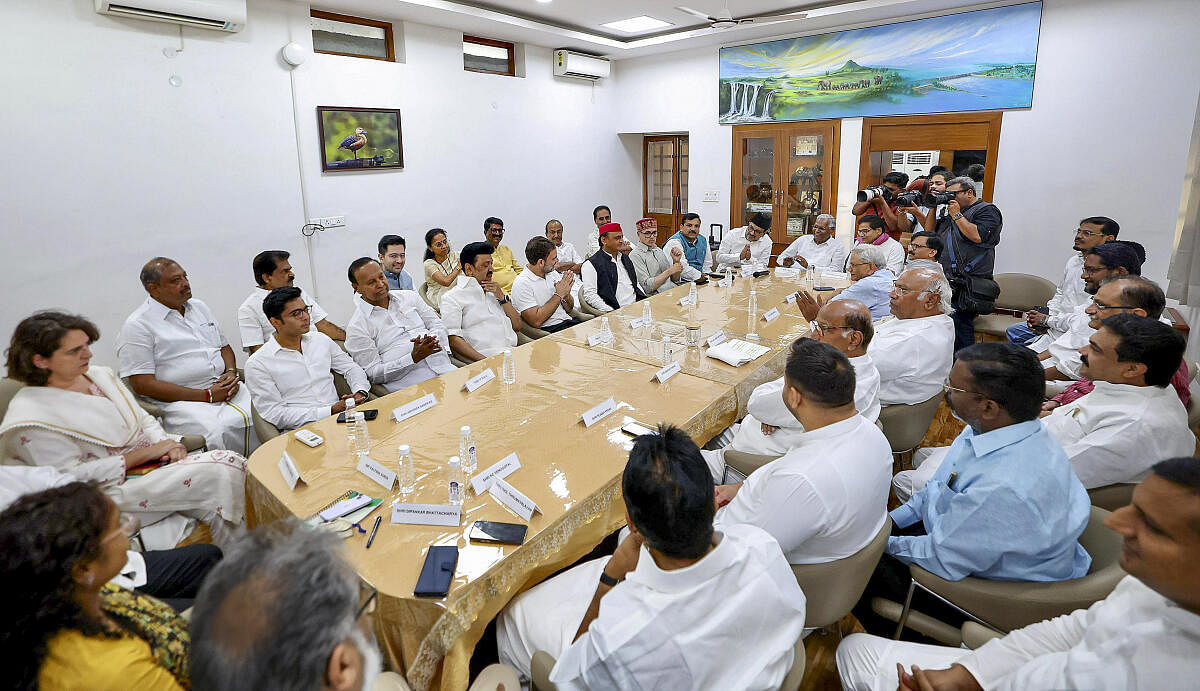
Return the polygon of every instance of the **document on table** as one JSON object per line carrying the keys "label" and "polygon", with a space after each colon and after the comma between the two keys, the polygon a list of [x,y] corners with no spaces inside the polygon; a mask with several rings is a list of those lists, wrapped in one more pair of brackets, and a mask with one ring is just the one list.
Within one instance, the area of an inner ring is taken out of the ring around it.
{"label": "document on table", "polygon": [[777,266],[775,269],[775,276],[782,278],[793,278],[799,276],[802,270],[798,268],[793,268]]}
{"label": "document on table", "polygon": [[769,347],[738,339],[733,339],[707,349],[706,355],[720,360],[736,367],[751,361],[770,351]]}

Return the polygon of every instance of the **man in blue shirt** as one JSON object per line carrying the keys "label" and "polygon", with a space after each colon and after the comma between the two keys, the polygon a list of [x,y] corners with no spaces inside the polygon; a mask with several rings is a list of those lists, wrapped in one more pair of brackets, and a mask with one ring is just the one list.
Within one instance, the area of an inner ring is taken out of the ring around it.
{"label": "man in blue shirt", "polygon": [[[897,276],[886,268],[886,255],[880,247],[872,245],[858,245],[851,251],[848,263],[850,274],[854,282],[829,301],[846,299],[860,301],[869,309],[872,319],[876,321],[891,314],[891,301],[890,296]],[[798,291],[796,305],[810,322],[814,320],[820,308],[820,304],[808,291]]]}
{"label": "man in blue shirt", "polygon": [[390,290],[414,290],[412,278],[403,270],[406,260],[406,247],[405,240],[397,235],[389,234],[382,237],[378,244],[379,259]]}

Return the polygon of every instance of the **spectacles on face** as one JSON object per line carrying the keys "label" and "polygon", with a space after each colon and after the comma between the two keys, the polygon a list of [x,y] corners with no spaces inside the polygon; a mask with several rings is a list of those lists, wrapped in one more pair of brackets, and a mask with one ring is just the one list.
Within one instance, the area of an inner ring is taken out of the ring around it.
{"label": "spectacles on face", "polygon": [[907,288],[903,286],[898,283],[894,283],[893,286],[895,291],[898,291],[901,296],[916,292],[923,292],[923,289],[917,289]]}
{"label": "spectacles on face", "polygon": [[305,314],[309,314],[311,310],[311,306],[306,306],[300,309],[292,310],[287,315],[293,319],[298,319]]}
{"label": "spectacles on face", "polygon": [[855,328],[848,325],[839,325],[823,324],[815,320],[810,323],[810,328],[813,333],[827,333],[834,329],[853,329]]}
{"label": "spectacles on face", "polygon": [[988,397],[984,394],[952,386],[945,382],[942,386],[944,393],[948,394],[952,391],[970,395],[974,395],[982,398],[986,398]]}
{"label": "spectacles on face", "polygon": [[1088,275],[1093,275],[1104,272],[1108,271],[1107,267],[1090,267],[1085,265],[1082,270],[1082,273]]}
{"label": "spectacles on face", "polygon": [[914,242],[909,245],[909,252],[911,253],[919,249],[929,249],[928,245],[917,244]]}
{"label": "spectacles on face", "polygon": [[1074,231],[1074,235],[1077,237],[1096,237],[1104,235],[1104,233],[1091,231],[1080,228]]}
{"label": "spectacles on face", "polygon": [[372,585],[360,581],[359,589],[360,591],[360,604],[357,609],[354,619],[356,621],[365,614],[369,615],[374,613],[377,605],[377,589]]}
{"label": "spectacles on face", "polygon": [[1092,304],[1096,309],[1097,311],[1116,310],[1123,310],[1136,309],[1136,306],[1122,305],[1107,305],[1093,299]]}
{"label": "spectacles on face", "polygon": [[107,541],[116,537],[121,536],[128,540],[133,538],[141,529],[141,521],[137,517],[127,514],[121,513],[119,520],[119,529],[105,536],[101,541]]}

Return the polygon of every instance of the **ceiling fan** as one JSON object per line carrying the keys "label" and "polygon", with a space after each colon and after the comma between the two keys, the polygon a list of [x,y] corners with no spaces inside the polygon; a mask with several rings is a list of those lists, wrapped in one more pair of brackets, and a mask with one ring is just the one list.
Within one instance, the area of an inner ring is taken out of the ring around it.
{"label": "ceiling fan", "polygon": [[713,17],[703,12],[679,5],[675,9],[690,15],[709,21],[711,28],[719,30],[729,29],[744,25],[762,25],[802,20],[807,16],[805,12],[798,11],[788,12],[766,13],[741,17],[732,17],[727,3],[724,8]]}

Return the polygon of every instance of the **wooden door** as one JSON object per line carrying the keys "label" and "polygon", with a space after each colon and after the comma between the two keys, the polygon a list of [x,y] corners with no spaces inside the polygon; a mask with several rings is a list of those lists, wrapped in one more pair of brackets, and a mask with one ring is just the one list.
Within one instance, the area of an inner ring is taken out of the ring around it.
{"label": "wooden door", "polygon": [[891,170],[893,152],[912,151],[938,151],[939,164],[949,168],[956,176],[970,162],[981,162],[985,167],[982,199],[991,200],[1003,112],[995,111],[890,117],[864,118],[860,169],[859,188],[881,184],[882,176]]}
{"label": "wooden door", "polygon": [[643,217],[653,218],[657,221],[659,231],[658,242],[660,246],[677,231],[683,214],[688,209],[688,137],[676,135],[657,135],[643,137]]}

